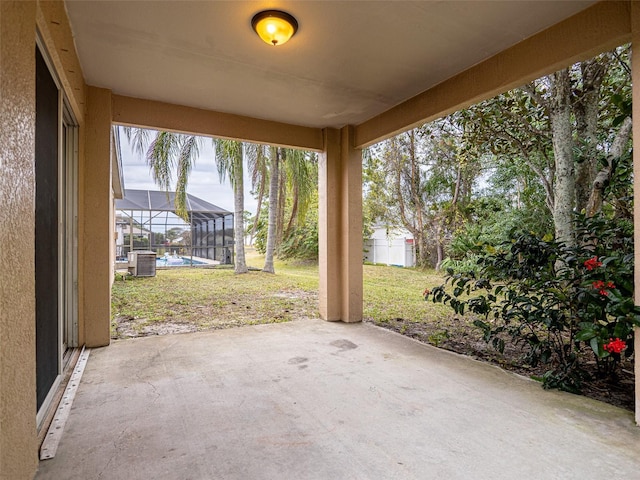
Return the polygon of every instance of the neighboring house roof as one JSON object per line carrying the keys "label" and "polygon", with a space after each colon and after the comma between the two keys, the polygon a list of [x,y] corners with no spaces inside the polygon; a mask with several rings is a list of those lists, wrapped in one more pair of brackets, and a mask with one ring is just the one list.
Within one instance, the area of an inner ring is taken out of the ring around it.
{"label": "neighboring house roof", "polygon": [[[162,211],[175,213],[175,192],[170,192],[147,190],[124,189],[124,198],[116,200],[116,210],[122,210]],[[195,219],[207,219],[231,215],[232,213],[193,195],[187,194],[186,202],[188,213]]]}

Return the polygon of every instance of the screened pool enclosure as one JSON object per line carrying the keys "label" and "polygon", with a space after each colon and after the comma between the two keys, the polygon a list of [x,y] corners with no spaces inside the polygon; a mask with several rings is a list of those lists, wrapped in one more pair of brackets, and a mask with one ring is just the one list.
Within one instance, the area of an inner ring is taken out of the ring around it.
{"label": "screened pool enclosure", "polygon": [[[187,202],[188,222],[175,213],[175,192],[125,189],[123,198],[116,201],[116,256],[118,262],[126,262],[129,251],[152,251],[169,265],[175,265],[178,258],[184,259],[184,264],[212,263],[233,264],[234,249],[233,213],[187,193]],[[210,262],[199,261],[206,259]]]}

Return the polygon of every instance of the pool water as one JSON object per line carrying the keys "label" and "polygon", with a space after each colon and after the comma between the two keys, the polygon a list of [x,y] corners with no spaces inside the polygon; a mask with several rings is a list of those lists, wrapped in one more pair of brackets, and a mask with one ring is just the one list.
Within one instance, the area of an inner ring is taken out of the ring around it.
{"label": "pool water", "polygon": [[160,257],[156,259],[156,266],[159,267],[185,266],[194,265],[206,265],[206,263],[198,260],[193,260],[189,257],[183,257],[171,256],[169,257]]}

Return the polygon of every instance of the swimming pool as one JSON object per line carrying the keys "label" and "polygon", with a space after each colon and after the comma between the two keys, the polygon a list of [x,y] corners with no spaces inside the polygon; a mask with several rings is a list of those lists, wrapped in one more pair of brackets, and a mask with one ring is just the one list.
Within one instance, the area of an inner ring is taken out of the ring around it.
{"label": "swimming pool", "polygon": [[202,265],[206,265],[206,263],[198,260],[193,260],[189,257],[171,256],[165,256],[156,258],[156,267],[170,267],[181,266]]}

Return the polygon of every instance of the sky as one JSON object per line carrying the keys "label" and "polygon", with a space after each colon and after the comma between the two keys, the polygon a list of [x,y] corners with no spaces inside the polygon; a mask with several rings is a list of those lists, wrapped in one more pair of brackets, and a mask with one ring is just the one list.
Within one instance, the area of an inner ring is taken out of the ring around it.
{"label": "sky", "polygon": [[[206,139],[188,181],[187,189],[188,193],[229,211],[234,212],[233,190],[227,177],[225,183],[220,183],[214,161],[214,150],[210,139]],[[125,135],[121,131],[120,135],[121,149],[121,156],[125,189],[135,189],[160,190],[153,180],[144,158],[133,151]],[[257,207],[257,202],[250,193],[250,180],[245,169],[245,210],[254,215]]]}

